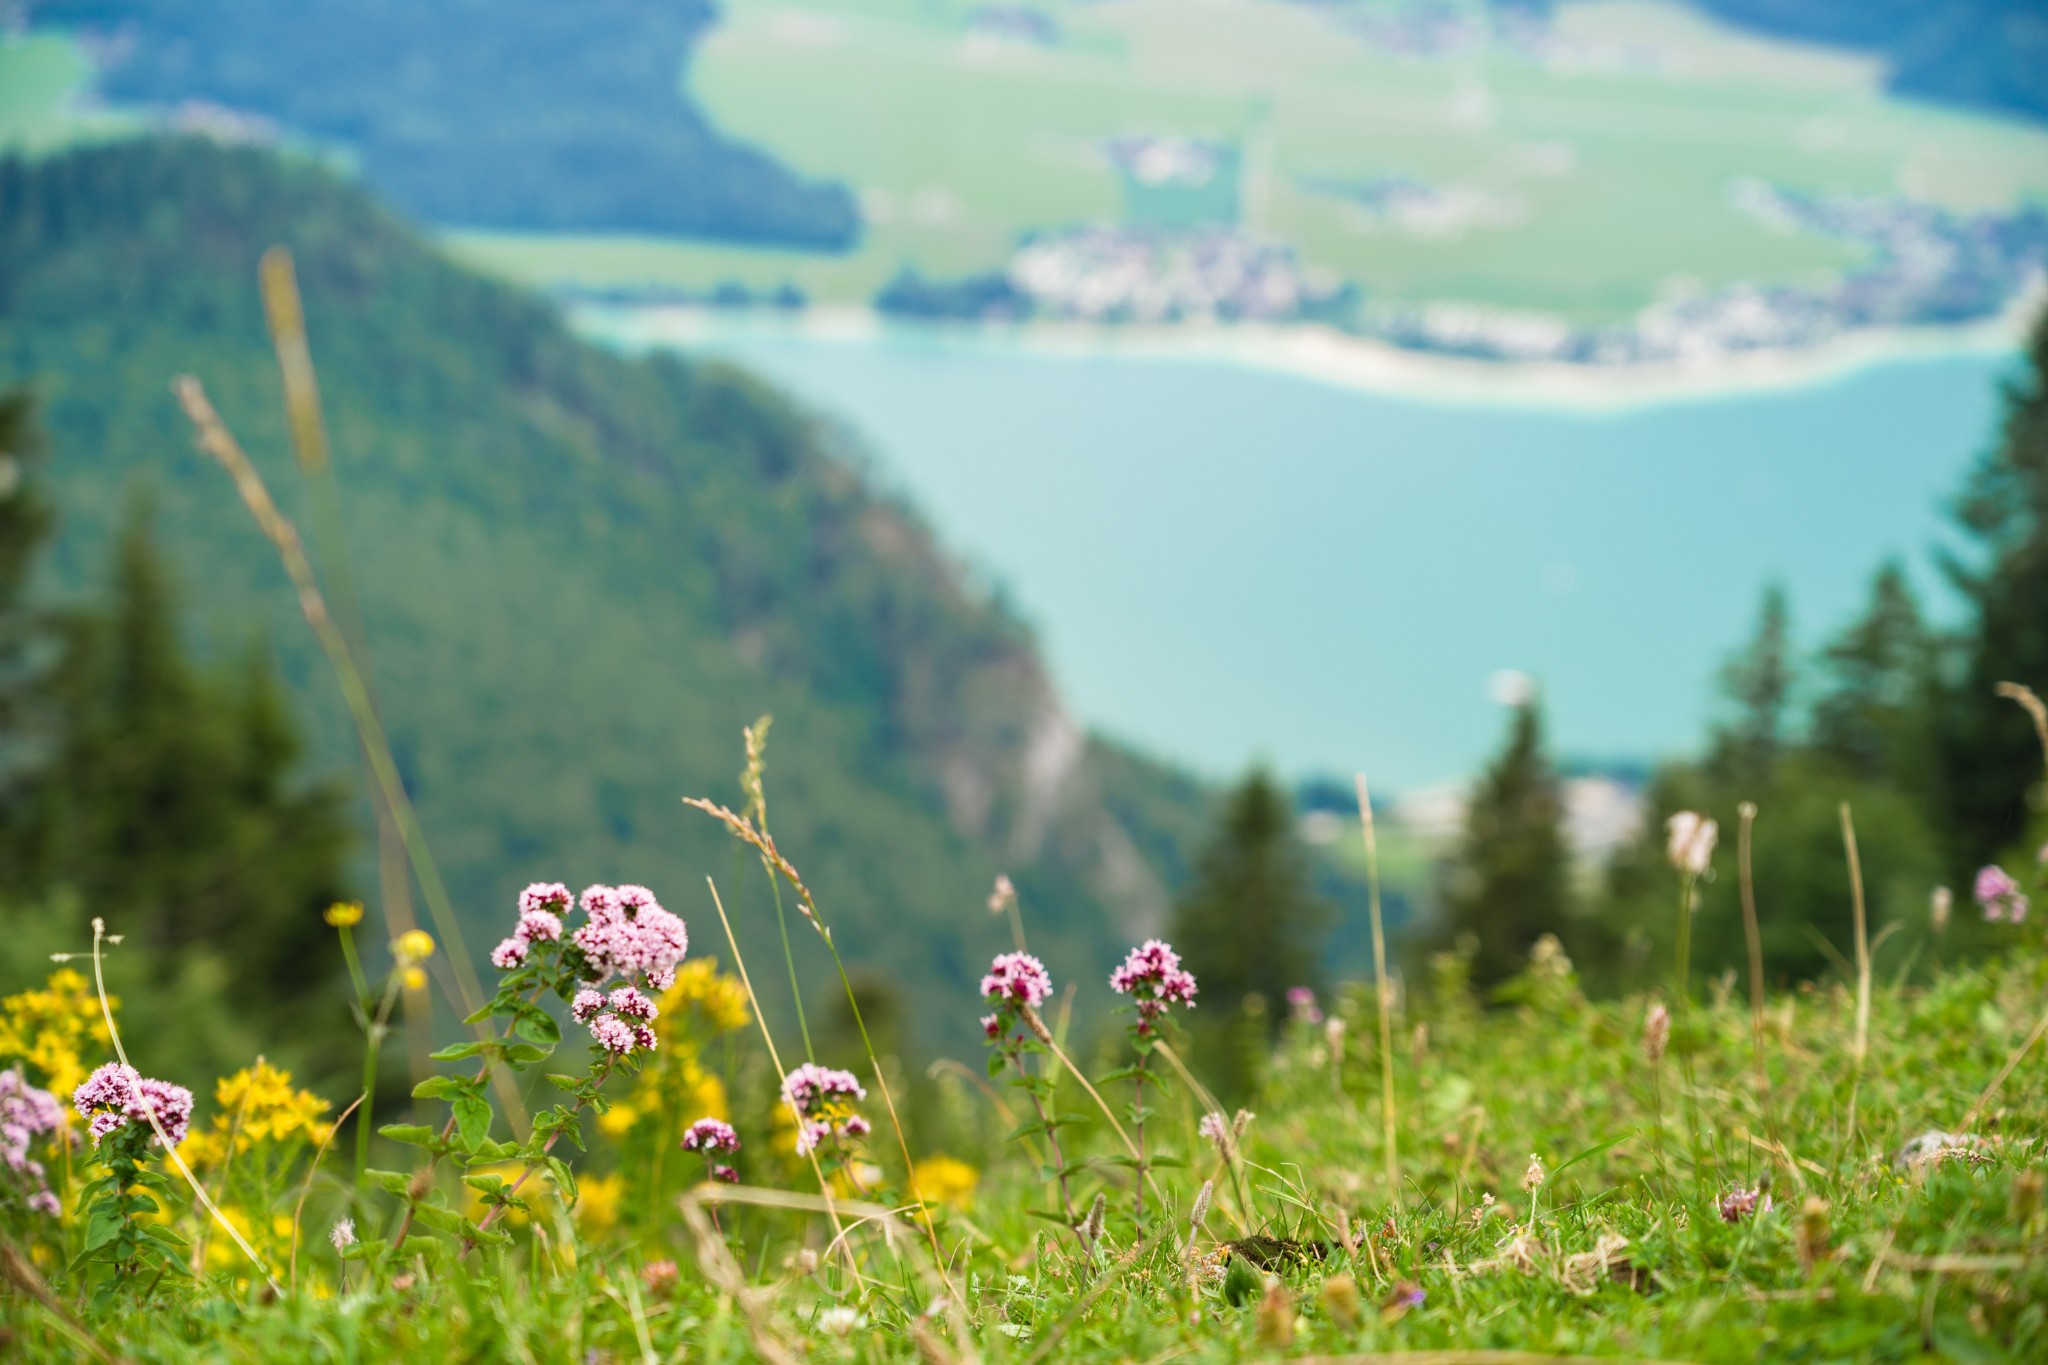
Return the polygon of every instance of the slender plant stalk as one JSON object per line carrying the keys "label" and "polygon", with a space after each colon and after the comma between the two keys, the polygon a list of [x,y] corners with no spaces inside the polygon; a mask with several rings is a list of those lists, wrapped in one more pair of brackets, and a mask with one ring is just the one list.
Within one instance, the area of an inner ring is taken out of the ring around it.
{"label": "slender plant stalk", "polygon": [[1673,1031],[1680,1054],[1682,1118],[1686,1126],[1687,1144],[1693,1163],[1693,1175],[1696,1182],[1706,1165],[1700,1146],[1689,1030],[1690,1010],[1689,973],[1693,904],[1698,877],[1689,871],[1682,874],[1675,959],[1675,1007],[1673,1011]]}
{"label": "slender plant stalk", "polygon": [[[189,1168],[157,1118],[154,1105],[143,1105],[144,1114],[162,1147],[200,1203],[220,1226],[225,1229],[250,1262],[263,1274],[273,1294],[282,1295],[283,1290],[253,1247],[224,1215]],[[134,1071],[114,1020],[104,981],[101,945],[108,940],[103,919],[95,916],[92,922],[94,936],[92,952],[96,993],[111,1044],[121,1065]]]}
{"label": "slender plant stalk", "polygon": [[[338,1115],[327,1136],[318,1146],[302,1181],[292,1220],[293,1232],[289,1277],[292,1290],[296,1291],[297,1255],[304,1209],[320,1164],[341,1126],[368,1097],[362,1094]],[[345,1289],[346,1267],[344,1262],[343,1276]]]}
{"label": "slender plant stalk", "polygon": [[[777,1075],[781,1077],[787,1074],[759,1003],[725,909],[713,880],[707,876],[706,881],[734,958],[734,962]],[[808,1154],[836,1233],[844,1231],[834,1205],[834,1197],[814,1150]],[[793,1102],[785,1099],[798,1132],[802,1130],[803,1117]]]}
{"label": "slender plant stalk", "polygon": [[1857,997],[1852,1058],[1854,1068],[1849,1108],[1849,1118],[1844,1142],[1853,1141],[1857,1125],[1861,1078],[1867,1056],[1872,974],[1863,882],[1857,843],[1849,803],[1841,802],[1839,812],[1851,884],[1857,979]]}
{"label": "slender plant stalk", "polygon": [[[308,488],[314,546],[334,616],[355,658],[362,663],[363,685],[372,711],[378,710],[368,642],[355,591],[339,497],[293,259],[289,249],[275,245],[265,252],[259,264],[260,289],[281,377],[290,434],[297,462]],[[377,833],[380,900],[388,937],[394,939],[416,925],[396,815],[380,789],[367,745],[359,745],[369,779]],[[410,1041],[409,1061],[416,1082],[432,1068],[427,1056],[430,1021],[415,1016],[414,1001],[409,993],[405,998]],[[367,1129],[372,1121],[367,1107],[360,1123]]]}
{"label": "slender plant stalk", "polygon": [[1144,1208],[1144,1179],[1147,1169],[1145,1158],[1145,1112],[1143,1106],[1143,1093],[1146,1074],[1147,1053],[1139,1052],[1134,1075],[1133,1121],[1137,1151],[1137,1179],[1133,1181],[1134,1218],[1142,1223]]}
{"label": "slender plant stalk", "polygon": [[[755,847],[767,863],[789,880],[798,895],[800,909],[824,942],[832,958],[896,1136],[907,1180],[914,1166],[892,1092],[869,1035],[844,964],[829,929],[824,925],[815,898],[794,868],[766,833],[757,829],[749,820],[715,803],[698,798],[685,798],[684,804],[700,809],[725,823],[734,834]],[[941,1274],[945,1276],[945,1256],[938,1243],[935,1223],[913,1181],[909,1194],[918,1211]],[[948,1274],[946,1281],[949,1293],[956,1293]]]}
{"label": "slender plant stalk", "polygon": [[[428,850],[423,833],[400,778],[379,718],[370,703],[361,672],[329,612],[295,527],[278,510],[258,472],[209,401],[199,380],[188,375],[175,380],[173,388],[195,430],[196,444],[223,466],[262,532],[272,541],[296,590],[301,610],[333,668],[384,798],[398,818],[404,842],[442,940],[465,1015],[475,1014],[483,995],[445,887]],[[516,1128],[523,1124],[527,1110],[508,1074],[493,1067],[490,1074],[506,1115]],[[486,1035],[480,1022],[472,1027],[478,1038]]]}
{"label": "slender plant stalk", "polygon": [[1765,1000],[1764,965],[1752,867],[1753,825],[1758,809],[1752,802],[1742,802],[1739,807],[1738,861],[1740,894],[1748,956],[1750,990],[1752,1046],[1756,1093],[1769,1131],[1774,1140],[1777,1136],[1766,1061],[1764,1016]]}
{"label": "slender plant stalk", "polygon": [[1381,1065],[1384,1156],[1389,1205],[1398,1209],[1401,1203],[1397,1141],[1397,1108],[1393,1065],[1391,999],[1386,962],[1386,950],[1382,916],[1375,829],[1366,774],[1356,773],[1356,784],[1367,862],[1370,920],[1373,946]]}

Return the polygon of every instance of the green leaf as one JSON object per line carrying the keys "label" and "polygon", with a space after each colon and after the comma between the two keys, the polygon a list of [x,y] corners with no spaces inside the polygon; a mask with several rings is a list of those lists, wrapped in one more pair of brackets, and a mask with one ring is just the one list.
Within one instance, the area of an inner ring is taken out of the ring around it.
{"label": "green leaf", "polygon": [[499,1141],[487,1139],[477,1144],[466,1157],[466,1164],[473,1165],[484,1164],[506,1160],[521,1155],[522,1149],[519,1144],[507,1141]]}
{"label": "green leaf", "polygon": [[450,1045],[430,1053],[431,1060],[442,1061],[452,1061],[461,1060],[477,1056],[495,1045],[482,1041],[470,1041]]}
{"label": "green leaf", "polygon": [[562,1195],[565,1205],[573,1207],[578,1198],[578,1187],[572,1171],[565,1161],[550,1154],[545,1159],[548,1173]]}
{"label": "green leaf", "polygon": [[443,1145],[440,1135],[431,1128],[421,1125],[389,1124],[379,1128],[380,1135],[390,1140],[431,1149],[440,1149]]}
{"label": "green leaf", "polygon": [[407,1195],[411,1181],[409,1174],[377,1169],[366,1169],[363,1176],[378,1188],[388,1193],[399,1196]]}
{"label": "green leaf", "polygon": [[151,1223],[143,1226],[144,1234],[157,1240],[178,1247],[188,1246],[189,1242],[163,1224]]}
{"label": "green leaf", "polygon": [[416,1222],[421,1226],[453,1236],[466,1236],[473,1226],[465,1217],[451,1209],[429,1204],[420,1204],[415,1211]]}
{"label": "green leaf", "polygon": [[561,1090],[573,1092],[579,1089],[582,1084],[582,1078],[558,1073],[547,1073],[544,1078]]}
{"label": "green leaf", "polygon": [[473,1149],[487,1138],[493,1115],[490,1103],[478,1094],[468,1094],[456,1098],[452,1104],[459,1134],[463,1147]]}
{"label": "green leaf", "polygon": [[514,1025],[515,1033],[536,1043],[544,1044],[551,1048],[560,1042],[561,1035],[559,1026],[552,1016],[537,1006],[529,1006],[519,1016]]}
{"label": "green leaf", "polygon": [[505,1183],[501,1175],[489,1173],[464,1175],[463,1183],[487,1195],[495,1192],[503,1187]]}
{"label": "green leaf", "polygon": [[432,1076],[418,1083],[412,1091],[413,1098],[441,1098],[466,1091],[476,1084],[472,1079],[450,1076]]}
{"label": "green leaf", "polygon": [[464,1018],[462,1022],[467,1025],[472,1025],[484,1022],[494,1014],[503,998],[502,996],[486,1004]]}
{"label": "green leaf", "polygon": [[514,1065],[521,1066],[534,1064],[550,1056],[554,1048],[540,1046],[530,1043],[514,1043],[506,1049],[506,1059]]}

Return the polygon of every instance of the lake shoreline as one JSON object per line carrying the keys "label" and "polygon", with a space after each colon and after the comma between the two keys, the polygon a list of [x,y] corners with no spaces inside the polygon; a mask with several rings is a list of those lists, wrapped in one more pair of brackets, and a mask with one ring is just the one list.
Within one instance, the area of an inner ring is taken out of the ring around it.
{"label": "lake shoreline", "polygon": [[786,339],[816,344],[955,348],[1070,360],[1113,358],[1211,363],[1281,374],[1335,388],[1426,403],[1603,414],[1804,389],[1892,363],[1948,356],[2018,354],[2048,288],[2022,298],[1997,318],[1963,326],[1866,329],[1811,348],[1714,355],[1691,362],[1604,366],[1550,362],[1508,362],[1417,350],[1323,326],[1252,324],[1115,325],[1041,321],[1015,324],[934,323],[899,320],[867,308],[821,307],[774,314],[671,303],[570,302],[566,311],[577,330],[627,348],[715,348],[720,341],[741,337]]}

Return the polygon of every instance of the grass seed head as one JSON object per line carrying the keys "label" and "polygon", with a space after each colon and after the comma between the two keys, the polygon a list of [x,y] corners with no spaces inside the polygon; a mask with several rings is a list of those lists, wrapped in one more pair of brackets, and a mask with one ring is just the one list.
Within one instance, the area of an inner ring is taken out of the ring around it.
{"label": "grass seed head", "polygon": [[1324,1313],[1336,1327],[1347,1333],[1356,1331],[1360,1323],[1361,1296],[1356,1278],[1346,1272],[1326,1278],[1323,1283],[1320,1296]]}
{"label": "grass seed head", "polygon": [[1278,1277],[1268,1277],[1257,1313],[1257,1333],[1260,1344],[1270,1349],[1284,1350],[1292,1343],[1295,1312],[1293,1295]]}

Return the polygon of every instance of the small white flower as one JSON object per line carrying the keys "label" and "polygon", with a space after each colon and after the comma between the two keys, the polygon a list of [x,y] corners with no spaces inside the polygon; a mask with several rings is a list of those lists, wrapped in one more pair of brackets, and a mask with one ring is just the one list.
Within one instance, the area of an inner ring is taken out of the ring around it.
{"label": "small white flower", "polygon": [[1715,821],[1693,811],[1680,811],[1667,819],[1668,857],[1675,868],[1692,876],[1701,876],[1707,871],[1718,837],[1718,827]]}
{"label": "small white flower", "polygon": [[353,1219],[344,1217],[333,1225],[328,1238],[338,1253],[357,1242],[357,1238]]}
{"label": "small white flower", "polygon": [[816,1324],[820,1330],[840,1338],[844,1338],[866,1323],[865,1317],[851,1308],[843,1306],[834,1306],[819,1313]]}

